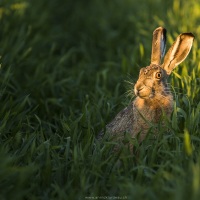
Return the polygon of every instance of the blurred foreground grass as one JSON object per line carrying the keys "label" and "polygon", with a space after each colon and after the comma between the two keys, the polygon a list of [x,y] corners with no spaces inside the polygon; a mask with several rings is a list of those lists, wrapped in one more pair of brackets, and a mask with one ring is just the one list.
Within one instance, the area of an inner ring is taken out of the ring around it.
{"label": "blurred foreground grass", "polygon": [[[200,76],[200,67],[199,63],[200,55],[199,44],[200,0],[194,0],[155,1],[149,0],[116,0],[110,1],[98,0],[54,1],[40,0],[28,1],[22,0],[4,1],[0,2],[0,61],[1,65],[0,80],[0,199],[89,199],[115,197],[133,199],[200,199],[200,193],[200,130]],[[146,140],[137,150],[141,152],[136,162],[136,158],[128,152],[127,146],[123,146],[121,152],[113,156],[112,151],[113,143],[106,141],[101,145],[95,142],[95,136],[114,115],[131,101],[125,94],[127,86],[124,80],[136,81],[140,67],[149,64],[151,47],[152,31],[159,26],[165,26],[168,30],[168,49],[179,32],[191,32],[196,36],[195,43],[189,56],[170,78],[176,102],[172,119],[169,123],[170,134],[166,135],[160,130],[160,137],[154,142]]]}

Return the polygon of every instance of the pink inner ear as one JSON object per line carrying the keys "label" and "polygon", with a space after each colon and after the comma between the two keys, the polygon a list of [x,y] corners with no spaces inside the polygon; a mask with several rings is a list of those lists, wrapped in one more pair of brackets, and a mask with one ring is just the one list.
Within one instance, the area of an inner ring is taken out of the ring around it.
{"label": "pink inner ear", "polygon": [[177,66],[182,62],[183,62],[188,55],[191,49],[193,43],[194,37],[191,33],[182,33],[184,34],[180,34],[175,41],[168,51],[164,59],[164,61],[162,65],[162,68],[166,70],[167,74],[170,75],[173,69]]}

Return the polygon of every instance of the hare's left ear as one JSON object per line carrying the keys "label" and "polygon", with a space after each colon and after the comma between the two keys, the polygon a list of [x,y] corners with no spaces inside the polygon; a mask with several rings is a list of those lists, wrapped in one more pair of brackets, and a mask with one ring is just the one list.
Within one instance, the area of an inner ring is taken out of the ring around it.
{"label": "hare's left ear", "polygon": [[151,64],[161,65],[160,64],[161,60],[165,53],[166,39],[166,29],[162,27],[158,27],[158,28],[154,30],[153,34],[152,47],[151,60]]}
{"label": "hare's left ear", "polygon": [[193,43],[194,37],[195,36],[191,33],[183,33],[179,35],[171,47],[168,51],[164,59],[164,61],[161,67],[166,70],[167,74],[170,75],[173,69],[177,66],[182,62],[183,62],[189,53],[191,49]]}

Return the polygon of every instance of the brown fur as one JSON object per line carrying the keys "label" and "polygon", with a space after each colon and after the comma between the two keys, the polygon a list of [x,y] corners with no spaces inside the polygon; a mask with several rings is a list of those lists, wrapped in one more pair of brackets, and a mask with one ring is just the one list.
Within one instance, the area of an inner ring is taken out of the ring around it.
{"label": "brown fur", "polygon": [[[162,70],[163,75],[167,76],[164,71],[158,65],[156,68],[150,67],[140,69],[140,77],[135,85],[135,89],[139,85],[144,85],[148,77],[149,79],[148,86],[151,85],[150,89],[144,89],[143,95],[154,95],[150,98],[146,97],[146,100],[138,96],[130,105],[117,114],[117,115],[106,127],[106,131],[117,138],[122,138],[125,132],[130,133],[133,138],[137,136],[138,133],[140,133],[140,142],[144,139],[146,134],[151,126],[151,123],[158,123],[161,119],[164,112],[169,117],[171,113],[173,108],[173,97],[167,86],[166,79],[163,77],[162,81],[158,80],[154,80],[154,74],[157,72]],[[99,139],[103,135],[103,131],[99,135]],[[144,72],[145,69],[149,69],[147,73]],[[152,92],[156,90],[156,93]]]}
{"label": "brown fur", "polygon": [[[106,131],[113,137],[117,139],[122,139],[126,132],[130,134],[133,139],[139,135],[139,140],[140,142],[145,138],[148,131],[151,126],[161,121],[164,113],[169,118],[173,110],[173,97],[171,92],[168,86],[167,80],[173,69],[184,60],[187,56],[192,46],[193,41],[194,37],[191,33],[184,33],[178,36],[176,40],[165,56],[164,63],[160,66],[160,61],[165,49],[165,43],[166,39],[165,37],[166,31],[163,27],[158,27],[154,32],[153,36],[152,49],[151,63],[148,67],[141,68],[138,80],[134,87],[134,92],[137,97],[135,99],[131,104],[117,114],[115,118],[106,126]],[[98,136],[99,140],[104,135],[104,131],[101,131]]]}

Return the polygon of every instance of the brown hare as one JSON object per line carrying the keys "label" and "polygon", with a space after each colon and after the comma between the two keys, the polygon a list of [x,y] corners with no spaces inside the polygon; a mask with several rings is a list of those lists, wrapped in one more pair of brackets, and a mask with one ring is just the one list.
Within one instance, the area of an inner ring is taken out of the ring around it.
{"label": "brown hare", "polygon": [[[166,28],[159,27],[153,32],[152,49],[151,58],[151,62],[149,66],[141,68],[138,79],[134,87],[134,92],[136,97],[132,103],[124,109],[118,113],[114,119],[106,126],[106,132],[114,138],[122,138],[126,132],[130,134],[132,138],[138,137],[140,143],[146,136],[151,124],[155,124],[159,122],[162,117],[163,113],[169,117],[173,110],[173,97],[168,86],[167,80],[173,69],[181,63],[186,58],[190,51],[193,43],[194,37],[193,33],[183,33],[179,35],[169,50],[164,58],[163,64],[161,64],[161,60],[164,55],[165,51],[166,37]],[[98,140],[104,135],[104,131],[101,131],[98,136]]]}

